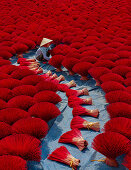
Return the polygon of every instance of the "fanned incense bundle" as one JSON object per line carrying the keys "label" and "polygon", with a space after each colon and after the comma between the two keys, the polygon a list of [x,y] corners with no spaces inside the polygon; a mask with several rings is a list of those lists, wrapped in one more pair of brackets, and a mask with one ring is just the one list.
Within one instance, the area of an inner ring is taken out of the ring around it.
{"label": "fanned incense bundle", "polygon": [[62,63],[63,66],[69,71],[69,75],[73,75],[74,73],[72,70],[73,66],[79,62],[79,60],[75,58],[71,57],[72,58],[65,58]]}
{"label": "fanned incense bundle", "polygon": [[76,170],[78,165],[79,165],[80,161],[79,159],[74,158],[66,148],[67,147],[62,146],[58,148],[49,155],[48,158],[50,160],[52,160],[67,164],[68,165],[73,169],[71,170]]}
{"label": "fanned incense bundle", "polygon": [[41,103],[37,103],[30,108],[29,111],[30,115],[36,117],[40,118],[48,122],[50,120],[54,118],[55,118],[60,115],[61,112],[60,111],[53,103],[45,102],[39,102]]}
{"label": "fanned incense bundle", "polygon": [[101,86],[104,92],[107,93],[111,91],[122,90],[122,91],[126,91],[126,88],[121,84],[117,82],[113,81],[107,81],[109,82],[105,82],[101,84]]}
{"label": "fanned incense bundle", "polygon": [[127,154],[130,150],[130,140],[128,139],[124,136],[118,133],[112,132],[106,132],[108,133],[103,133],[96,136],[93,141],[92,145],[93,149],[94,149],[102,154],[106,156],[107,157],[103,160],[101,160],[107,164],[107,165],[115,167],[118,167],[118,162],[117,164],[116,157],[117,157],[123,154]]}
{"label": "fanned incense bundle", "polygon": [[110,70],[104,67],[94,67],[90,69],[88,70],[90,71],[88,71],[91,76],[96,80],[96,85],[100,85],[100,78],[102,75],[112,72]]}
{"label": "fanned incense bundle", "polygon": [[123,117],[130,118],[131,120],[131,106],[129,104],[122,102],[115,102],[117,103],[112,103],[107,106],[106,108],[109,114],[111,119],[117,117]]}
{"label": "fanned incense bundle", "polygon": [[100,81],[104,83],[105,82],[109,81],[113,81],[123,84],[124,82],[124,78],[117,74],[113,73],[108,73],[106,74],[105,74],[100,77]]}
{"label": "fanned incense bundle", "polygon": [[22,84],[27,85],[33,85],[34,86],[38,83],[44,79],[40,76],[38,75],[31,75],[29,76],[24,77],[21,81]]}
{"label": "fanned incense bundle", "polygon": [[11,126],[3,122],[0,122],[0,139],[1,139],[12,134],[12,131]]}
{"label": "fanned incense bundle", "polygon": [[0,80],[11,78],[10,75],[9,75],[5,73],[0,72]]}
{"label": "fanned incense bundle", "polygon": [[89,95],[88,89],[86,88],[81,89],[83,90],[77,90],[69,89],[66,91],[66,95],[67,97],[72,96],[78,96],[85,95]]}
{"label": "fanned incense bundle", "polygon": [[27,113],[26,111],[16,108],[5,108],[7,109],[0,110],[0,121],[3,122],[4,122],[11,125],[16,122],[16,121],[20,119],[29,117],[28,111]]}
{"label": "fanned incense bundle", "polygon": [[49,90],[45,91],[47,90],[43,91],[42,91],[38,93],[34,96],[34,99],[38,102],[48,102],[56,104],[62,101],[61,97],[59,95],[52,91],[47,91]]}
{"label": "fanned incense bundle", "polygon": [[5,101],[7,102],[9,100],[13,97],[13,94],[11,90],[7,88],[0,88],[0,98]]}
{"label": "fanned incense bundle", "polygon": [[77,73],[81,75],[81,80],[88,80],[87,75],[88,77],[88,71],[92,66],[93,68],[93,64],[92,64],[88,62],[81,62],[76,64],[75,64],[73,68],[71,69],[76,73]]}
{"label": "fanned incense bundle", "polygon": [[109,131],[113,132],[116,132],[121,134],[126,137],[130,140],[131,140],[131,119],[126,118],[122,117],[116,117],[118,118],[114,118],[110,120],[107,122],[106,123],[104,126],[104,132],[111,132]]}
{"label": "fanned incense bundle", "polygon": [[118,65],[124,65],[130,67],[131,67],[131,60],[129,59],[120,59],[116,61],[115,64]]}
{"label": "fanned incense bundle", "polygon": [[[62,75],[59,75],[61,76],[54,78],[56,79],[51,80],[53,83],[58,84],[62,81],[66,80],[64,79],[66,78]],[[46,80],[47,80],[47,79],[46,78]]]}
{"label": "fanned incense bundle", "polygon": [[62,61],[64,60],[64,56],[62,55],[55,55],[49,60],[49,64],[55,67],[56,69],[56,71],[62,71],[61,67],[62,65]]}
{"label": "fanned incense bundle", "polygon": [[83,57],[79,60],[83,62],[88,62],[93,64],[97,62],[98,59],[96,57],[92,56],[87,56],[85,57],[81,56]]}
{"label": "fanned incense bundle", "polygon": [[115,63],[111,62],[113,61],[107,60],[101,60],[97,61],[94,65],[94,67],[105,67],[109,69],[111,69],[115,67]]}
{"label": "fanned incense bundle", "polygon": [[112,69],[112,72],[117,74],[123,77],[125,77],[126,74],[131,71],[131,68],[127,66],[120,65],[115,67]]}
{"label": "fanned incense bundle", "polygon": [[37,90],[40,91],[48,90],[56,92],[58,89],[57,85],[52,82],[43,80],[44,81],[39,82],[36,86]]}
{"label": "fanned incense bundle", "polygon": [[16,122],[12,125],[12,129],[13,133],[20,134],[27,134],[35,137],[39,139],[44,138],[46,135],[48,131],[48,125],[44,120],[37,118],[24,118],[26,119],[21,119]]}
{"label": "fanned incense bundle", "polygon": [[31,136],[24,134],[15,134],[4,138],[0,141],[0,155],[10,155],[19,156],[24,159],[27,160],[37,161],[39,162],[41,158],[40,144],[41,142],[37,139]]}
{"label": "fanned incense bundle", "polygon": [[7,74],[9,74],[9,75],[14,71],[18,69],[18,66],[12,65],[4,65],[0,67],[0,72]]}
{"label": "fanned incense bundle", "polygon": [[33,97],[37,92],[37,91],[36,87],[35,87],[31,85],[20,85],[22,86],[15,87],[12,91],[13,96],[25,95]]}
{"label": "fanned incense bundle", "polygon": [[85,140],[84,139],[82,136],[81,132],[77,129],[72,129],[72,130],[65,133],[60,137],[59,142],[62,143],[70,143],[76,145],[79,149],[81,151],[86,148],[87,148],[88,142]]}
{"label": "fanned incense bundle", "polygon": [[26,69],[22,69],[20,68],[16,70],[11,73],[11,76],[12,78],[21,80],[23,78],[30,75],[34,75],[35,74],[32,70]]}
{"label": "fanned incense bundle", "polygon": [[27,166],[26,161],[21,158],[18,156],[6,155],[2,155],[4,156],[0,156],[0,169],[3,170],[1,169],[8,170],[19,170],[17,169],[22,170],[27,170]]}
{"label": "fanned incense bundle", "polygon": [[0,59],[0,66],[5,65],[10,65],[12,63],[8,60]]}
{"label": "fanned incense bundle", "polygon": [[19,108],[24,110],[28,110],[31,106],[35,104],[35,101],[32,97],[24,95],[22,95],[14,97],[8,101],[7,106],[7,107],[12,108]]}
{"label": "fanned incense bundle", "polygon": [[10,79],[6,79],[0,80],[0,87],[4,88],[13,89],[13,88],[21,85],[21,82],[18,80],[17,79],[9,78]]}
{"label": "fanned incense bundle", "polygon": [[68,104],[70,108],[71,106],[72,108],[76,106],[83,105],[83,104],[92,105],[92,98],[89,98],[85,99],[79,98],[75,96],[69,96],[68,100]]}
{"label": "fanned incense bundle", "polygon": [[69,83],[63,84],[58,84],[57,86],[59,91],[66,92],[69,88],[74,87],[76,87],[76,84],[74,80],[70,81]]}
{"label": "fanned incense bundle", "polygon": [[112,91],[106,94],[105,97],[107,101],[107,102],[112,103],[119,102],[123,102],[129,104],[131,104],[131,94],[125,91],[119,90],[115,90],[117,91]]}
{"label": "fanned incense bundle", "polygon": [[105,54],[99,57],[101,58],[98,59],[105,60],[115,61],[119,59],[119,56],[115,54],[111,53],[109,54]]}
{"label": "fanned incense bundle", "polygon": [[0,110],[6,108],[7,106],[7,104],[4,100],[0,99]]}
{"label": "fanned incense bundle", "polygon": [[81,106],[77,106],[73,108],[72,113],[74,117],[77,116],[81,115],[82,116],[91,116],[97,118],[99,114],[99,110],[98,109],[94,109],[90,110],[85,108]]}
{"label": "fanned incense bundle", "polygon": [[95,131],[99,131],[100,130],[100,126],[99,122],[89,122],[79,116],[77,116],[73,118],[70,125],[71,127],[71,129],[76,129],[74,128],[81,129],[88,129],[89,130],[90,129]]}
{"label": "fanned incense bundle", "polygon": [[27,62],[25,61],[30,62],[35,62],[37,60],[35,59],[31,59],[23,58],[19,58],[17,61],[18,65],[19,64],[22,62]]}

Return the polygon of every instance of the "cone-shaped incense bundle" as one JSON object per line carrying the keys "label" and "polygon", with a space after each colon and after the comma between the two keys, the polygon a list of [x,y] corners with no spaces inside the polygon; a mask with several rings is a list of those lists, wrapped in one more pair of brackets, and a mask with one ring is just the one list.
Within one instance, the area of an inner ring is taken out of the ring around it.
{"label": "cone-shaped incense bundle", "polygon": [[66,91],[66,95],[67,97],[72,96],[77,96],[75,97],[85,95],[89,95],[88,89],[86,88],[81,89],[83,90],[77,90],[69,89]]}
{"label": "cone-shaped incense bundle", "polygon": [[85,108],[81,106],[77,106],[73,108],[72,112],[73,116],[81,116],[79,115],[84,116],[91,116],[97,118],[99,114],[99,110],[98,109],[94,109],[90,110]]}
{"label": "cone-shaped incense bundle", "polygon": [[68,165],[73,169],[76,170],[77,168],[78,165],[79,167],[80,160],[73,157],[70,153],[66,148],[67,147],[62,146],[58,148],[49,155],[48,159],[56,161],[67,164]]}
{"label": "cone-shaped incense bundle", "polygon": [[73,107],[72,108],[76,106],[83,105],[83,104],[92,105],[92,98],[83,99],[75,96],[69,96],[68,101],[68,103],[69,107]]}
{"label": "cone-shaped incense bundle", "polygon": [[72,130],[65,133],[60,137],[59,142],[62,143],[70,143],[76,145],[79,149],[81,151],[86,148],[87,148],[88,142],[83,138],[81,133],[80,130],[76,129],[72,129]]}
{"label": "cone-shaped incense bundle", "polygon": [[77,116],[73,118],[70,125],[71,127],[71,129],[76,129],[74,128],[81,129],[88,129],[89,130],[90,129],[95,131],[99,131],[100,130],[100,126],[99,122],[89,122],[82,118],[78,116]]}

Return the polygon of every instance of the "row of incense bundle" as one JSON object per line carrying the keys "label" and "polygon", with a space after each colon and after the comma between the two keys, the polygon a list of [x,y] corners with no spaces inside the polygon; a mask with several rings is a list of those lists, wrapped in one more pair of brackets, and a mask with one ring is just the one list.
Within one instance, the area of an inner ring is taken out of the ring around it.
{"label": "row of incense bundle", "polygon": [[[66,91],[66,95],[68,98],[68,103],[69,107],[73,107],[73,111],[72,113],[74,117],[71,122],[71,126],[70,124],[72,130],[69,131],[64,133],[60,138],[58,142],[61,143],[67,143],[72,144],[77,146],[80,151],[84,150],[88,145],[88,143],[82,136],[80,129],[90,129],[95,131],[99,131],[100,130],[100,126],[99,122],[89,122],[77,115],[86,115],[91,116],[97,118],[99,114],[99,110],[98,109],[90,110],[83,107],[80,105],[86,104],[90,105],[92,104],[92,100],[91,98],[87,99],[83,99],[78,97],[84,95],[89,95],[87,88],[83,88],[82,90],[78,90],[68,89]],[[79,162],[81,161],[71,156],[68,150],[63,146],[62,146],[58,148],[49,155],[48,159],[58,161],[69,165],[73,169],[77,169],[77,166],[79,166]]]}
{"label": "row of incense bundle", "polygon": [[[58,90],[57,85],[61,81],[65,78],[62,76],[57,77],[56,75],[52,75],[51,70],[42,76],[38,75],[31,70],[27,69],[23,69],[18,66],[10,65],[10,62],[6,62],[7,66],[3,65],[0,68],[0,168],[15,170],[20,169],[27,170],[27,161],[35,161],[40,162],[41,158],[41,148],[40,150],[41,140],[47,135],[49,127],[47,123],[50,120],[57,117],[61,113],[59,109],[54,105],[62,100],[56,92]],[[41,82],[46,82],[47,87],[43,85],[41,92]],[[33,59],[25,60],[33,62]],[[51,81],[53,78],[57,83]],[[50,80],[46,80],[47,77]]]}
{"label": "row of incense bundle", "polygon": [[20,56],[23,58],[19,58],[17,61],[18,64],[20,64],[19,68],[20,67],[22,69],[29,68],[27,69],[31,70],[37,74],[43,73],[43,69],[41,68],[39,63],[34,59],[27,59],[22,57],[24,56]]}

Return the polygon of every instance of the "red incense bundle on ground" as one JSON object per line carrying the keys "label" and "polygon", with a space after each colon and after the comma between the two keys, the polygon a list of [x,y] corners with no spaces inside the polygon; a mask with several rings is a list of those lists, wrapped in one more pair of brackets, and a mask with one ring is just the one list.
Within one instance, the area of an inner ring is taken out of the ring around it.
{"label": "red incense bundle on ground", "polygon": [[126,74],[126,78],[130,78],[131,76],[131,72],[129,72]]}
{"label": "red incense bundle on ground", "polygon": [[20,81],[15,79],[9,78],[10,79],[6,79],[0,80],[0,87],[3,88],[13,89],[13,88],[21,85],[21,82]]}
{"label": "red incense bundle on ground", "polygon": [[82,62],[88,62],[93,64],[97,62],[98,59],[96,57],[92,56],[84,56],[86,57],[81,56],[83,57],[79,60]]}
{"label": "red incense bundle on ground", "polygon": [[118,60],[114,63],[117,65],[124,65],[130,67],[131,67],[131,60],[129,59],[121,59],[119,60]]}
{"label": "red incense bundle on ground", "polygon": [[4,138],[0,141],[0,155],[10,155],[19,156],[24,159],[27,160],[37,161],[39,162],[41,158],[40,144],[41,142],[37,139],[31,136],[24,134],[15,134]]}
{"label": "red incense bundle on ground", "polygon": [[65,77],[62,75],[60,75],[60,76],[53,79],[52,79],[51,75],[50,78],[46,79],[47,81],[50,80],[52,80],[50,81],[56,84],[59,84],[60,82],[65,80]]}
{"label": "red incense bundle on ground", "polygon": [[48,132],[48,125],[44,120],[37,118],[27,118],[25,119],[21,119],[14,123],[12,127],[12,129],[13,133],[22,134],[27,134],[35,137],[39,139],[44,138]]}
{"label": "red incense bundle on ground", "polygon": [[6,101],[10,100],[13,96],[12,91],[10,89],[6,88],[0,88],[0,98],[5,101]]}
{"label": "red incense bundle on ground", "polygon": [[26,161],[21,158],[18,156],[6,155],[2,155],[4,156],[0,156],[0,169],[2,170],[4,167],[4,170],[10,170],[8,169],[13,170],[19,170],[17,169],[22,170],[27,170],[27,166]]}
{"label": "red incense bundle on ground", "polygon": [[105,82],[110,81],[114,81],[119,83],[124,84],[124,78],[117,74],[113,73],[108,73],[106,74],[105,74],[100,77],[100,81],[104,83]]}
{"label": "red incense bundle on ground", "polygon": [[76,84],[74,80],[70,81],[69,83],[63,84],[58,84],[57,86],[59,91],[66,92],[69,88],[74,87],[76,87]]}
{"label": "red incense bundle on ground", "polygon": [[88,71],[92,66],[93,68],[93,64],[86,62],[81,62],[76,64],[75,64],[73,68],[72,69],[74,72],[79,74],[80,76],[81,74],[81,80],[88,80],[87,75],[88,77]]}
{"label": "red incense bundle on ground", "polygon": [[73,75],[74,73],[72,69],[74,65],[78,63],[80,61],[77,59],[72,57],[70,58],[65,58],[62,63],[63,66],[69,71],[69,75]]}
{"label": "red incense bundle on ground", "polygon": [[64,56],[62,55],[55,55],[49,60],[49,64],[55,67],[56,69],[56,71],[62,71],[61,67],[62,65],[62,61],[64,60]]}
{"label": "red incense bundle on ground", "polygon": [[126,74],[131,71],[131,68],[127,66],[120,65],[115,67],[112,69],[112,72],[118,74],[123,77],[125,77]]}
{"label": "red incense bundle on ground", "polygon": [[11,78],[10,75],[9,75],[5,73],[0,72],[0,80]]}
{"label": "red incense bundle on ground", "polygon": [[16,87],[12,90],[13,96],[25,95],[33,97],[37,92],[37,91],[36,87],[35,87],[31,85],[22,85],[17,87]]}
{"label": "red incense bundle on ground", "polygon": [[101,84],[101,87],[105,93],[107,93],[111,91],[122,90],[122,91],[126,91],[126,88],[121,84],[117,82],[113,81],[107,81],[109,82],[105,82]]}
{"label": "red incense bundle on ground", "polygon": [[131,94],[125,91],[117,90],[116,91],[112,91],[106,94],[105,97],[108,103],[123,102],[129,104],[131,104]]}
{"label": "red incense bundle on ground", "polygon": [[52,119],[55,118],[60,115],[61,112],[60,111],[53,103],[45,102],[39,102],[41,103],[37,103],[30,108],[29,111],[30,115],[36,117],[40,118],[46,121],[47,122]]}
{"label": "red incense bundle on ground", "polygon": [[76,96],[89,95],[88,89],[86,88],[81,89],[83,90],[77,90],[69,89],[66,91],[66,95],[67,97],[72,96]]}
{"label": "red incense bundle on ground", "polygon": [[47,91],[49,90],[45,91],[47,90],[43,91],[42,91],[38,93],[34,96],[34,99],[38,102],[48,102],[56,104],[62,101],[61,97],[59,95],[52,91]]}
{"label": "red incense bundle on ground", "polygon": [[0,99],[0,110],[6,108],[7,106],[7,104],[4,100]]}
{"label": "red incense bundle on ground", "polygon": [[22,95],[14,97],[8,101],[7,106],[7,107],[12,108],[19,108],[24,110],[28,110],[31,106],[35,104],[35,101],[32,97],[24,95]]}
{"label": "red incense bundle on ground", "polygon": [[81,115],[82,116],[91,116],[97,118],[99,114],[99,110],[98,109],[94,109],[90,110],[85,108],[81,106],[75,106],[77,107],[73,107],[72,113],[74,117],[77,116]]}
{"label": "red incense bundle on ground", "polygon": [[9,75],[14,71],[18,69],[18,66],[12,65],[4,65],[0,67],[0,72],[7,74],[9,74]]}
{"label": "red incense bundle on ground", "polygon": [[28,46],[22,43],[17,43],[12,46],[16,51],[17,54],[21,54],[27,51],[28,50]]}
{"label": "red incense bundle on ground", "polygon": [[73,107],[72,108],[76,106],[83,105],[83,104],[92,105],[92,98],[83,99],[75,96],[69,96],[68,101],[68,103],[69,107]]}
{"label": "red incense bundle on ground", "polygon": [[90,71],[88,71],[91,76],[96,80],[96,85],[100,85],[100,78],[101,76],[110,72],[112,72],[110,70],[104,67],[94,67],[90,69],[88,70]]}
{"label": "red incense bundle on ground", "polygon": [[22,62],[27,62],[25,61],[30,62],[35,62],[37,60],[33,59],[21,58],[20,57],[17,61],[18,65],[19,64]]}
{"label": "red incense bundle on ground", "polygon": [[21,81],[22,84],[27,85],[33,85],[34,86],[38,83],[44,79],[40,76],[38,75],[31,75],[29,76],[24,77]]}
{"label": "red incense bundle on ground", "polygon": [[88,129],[89,130],[90,129],[95,131],[99,131],[100,130],[100,126],[99,122],[89,122],[79,116],[77,116],[73,118],[70,125],[71,127],[71,129],[76,129],[74,128],[81,129]]}
{"label": "red incense bundle on ground", "polygon": [[11,126],[3,122],[0,122],[0,139],[1,139],[12,134],[12,131]]}
{"label": "red incense bundle on ground", "polygon": [[93,141],[92,145],[93,149],[94,149],[102,154],[106,156],[107,157],[103,160],[101,160],[107,164],[107,165],[115,167],[118,167],[118,162],[117,164],[116,157],[117,157],[123,154],[127,154],[130,150],[130,140],[128,139],[124,136],[118,133],[112,132],[106,132],[108,133],[103,133],[96,136]]}
{"label": "red incense bundle on ground", "polygon": [[34,75],[35,74],[32,70],[26,69],[22,69],[20,68],[16,70],[11,73],[11,76],[12,78],[21,80],[23,78],[30,75]]}
{"label": "red incense bundle on ground", "polygon": [[29,117],[28,111],[27,113],[26,111],[16,108],[5,108],[7,109],[0,110],[0,121],[3,122],[4,122],[11,125],[16,122],[16,121],[20,119]]}
{"label": "red incense bundle on ground", "polygon": [[115,67],[115,63],[111,62],[113,61],[107,60],[101,60],[97,61],[94,65],[94,67],[105,67],[109,69],[111,69]]}
{"label": "red incense bundle on ground", "polygon": [[36,86],[37,90],[40,91],[48,90],[56,92],[58,89],[57,85],[55,83],[48,81],[42,80],[44,81],[39,82]]}
{"label": "red incense bundle on ground", "polygon": [[106,108],[109,114],[111,119],[117,117],[122,117],[131,118],[131,106],[129,104],[122,102],[115,102],[117,103],[113,103],[109,104]]}
{"label": "red incense bundle on ground", "polygon": [[105,60],[115,61],[119,59],[119,56],[115,54],[111,53],[109,54],[105,54],[99,57],[101,58],[98,59]]}
{"label": "red incense bundle on ground", "polygon": [[73,157],[66,148],[67,147],[62,146],[58,148],[49,155],[48,159],[56,161],[67,164],[68,165],[74,170],[78,169],[77,168],[78,165],[79,167],[80,160]]}
{"label": "red incense bundle on ground", "polygon": [[83,138],[81,133],[80,130],[76,129],[72,129],[72,130],[65,133],[60,137],[59,142],[62,143],[70,143],[76,145],[79,149],[81,151],[86,148],[87,148],[88,142]]}
{"label": "red incense bundle on ground", "polygon": [[8,60],[0,59],[0,66],[5,65],[10,65],[12,63]]}
{"label": "red incense bundle on ground", "polygon": [[106,123],[104,126],[104,132],[111,132],[109,131],[113,132],[116,132],[121,134],[126,137],[130,140],[131,140],[131,119],[126,118],[122,117],[116,117],[118,118],[114,118],[110,120],[107,122]]}
{"label": "red incense bundle on ground", "polygon": [[10,52],[6,51],[2,51],[4,50],[0,51],[0,55],[3,59],[7,60],[12,57],[12,54]]}

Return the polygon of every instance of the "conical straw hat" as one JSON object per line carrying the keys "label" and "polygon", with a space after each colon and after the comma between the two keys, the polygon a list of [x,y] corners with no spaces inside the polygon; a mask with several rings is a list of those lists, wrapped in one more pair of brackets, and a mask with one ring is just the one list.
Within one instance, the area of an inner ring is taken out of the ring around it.
{"label": "conical straw hat", "polygon": [[53,41],[53,40],[45,38],[43,38],[40,45],[41,46],[45,45]]}

